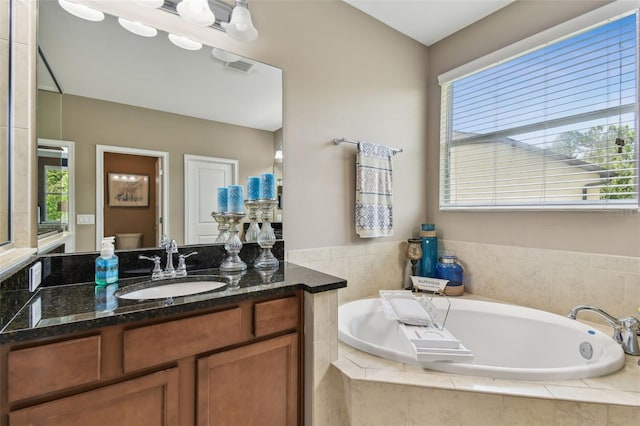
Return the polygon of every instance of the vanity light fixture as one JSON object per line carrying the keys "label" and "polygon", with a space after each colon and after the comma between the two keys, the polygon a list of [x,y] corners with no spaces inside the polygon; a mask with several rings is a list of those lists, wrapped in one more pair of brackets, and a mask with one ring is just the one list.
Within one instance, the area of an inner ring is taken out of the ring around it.
{"label": "vanity light fixture", "polygon": [[164,0],[131,0],[135,3],[139,4],[139,5],[151,8],[159,8],[163,6],[164,2]]}
{"label": "vanity light fixture", "polygon": [[103,12],[100,11],[81,4],[79,4],[69,0],[58,0],[59,5],[66,11],[71,14],[75,16],[89,21],[98,22],[104,20],[105,17]]}
{"label": "vanity light fixture", "polygon": [[158,31],[154,28],[138,22],[119,17],[118,21],[121,26],[127,30],[137,35],[145,37],[155,37]]}
{"label": "vanity light fixture", "polygon": [[212,25],[215,21],[215,16],[209,7],[208,0],[183,0],[177,5],[176,9],[180,17],[186,21],[197,25],[208,26]]}
{"label": "vanity light fixture", "polygon": [[175,45],[184,49],[189,50],[198,50],[202,48],[202,43],[192,40],[186,37],[170,33],[168,35],[169,40]]}
{"label": "vanity light fixture", "polygon": [[243,42],[251,42],[257,39],[258,33],[252,22],[251,14],[248,8],[248,2],[245,0],[237,0],[232,12],[231,18],[229,23],[221,22],[221,26],[231,38]]}

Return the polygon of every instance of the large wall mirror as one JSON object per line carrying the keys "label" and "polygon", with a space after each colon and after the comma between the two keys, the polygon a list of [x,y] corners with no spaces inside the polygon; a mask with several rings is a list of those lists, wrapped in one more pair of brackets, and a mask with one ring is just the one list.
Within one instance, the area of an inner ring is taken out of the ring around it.
{"label": "large wall mirror", "polygon": [[0,249],[8,244],[11,238],[10,233],[10,147],[9,139],[10,133],[10,121],[9,117],[10,111],[10,27],[10,1],[0,1]]}
{"label": "large wall mirror", "polygon": [[[204,199],[215,199],[216,185],[199,185],[195,191],[189,176],[185,158],[206,158],[228,162],[237,161],[237,183],[245,185],[247,177],[266,172],[275,172],[282,192],[282,160],[273,158],[282,147],[282,71],[275,67],[206,46],[196,51],[181,49],[170,42],[165,32],[159,31],[156,37],[141,37],[125,30],[114,16],[107,15],[102,22],[90,22],[74,17],[62,9],[57,1],[41,0],[39,4],[38,40],[39,50],[38,64],[37,138],[73,142],[75,149],[75,193],[68,194],[75,202],[75,232],[76,251],[92,251],[96,249],[96,226],[104,226],[104,235],[121,234],[142,234],[139,247],[155,247],[160,234],[167,233],[181,244],[198,243],[185,234],[185,222],[209,216],[205,208],[189,220],[185,211],[186,193],[190,191]],[[135,202],[117,197],[127,197],[117,191],[122,176],[140,183]],[[62,199],[48,207],[58,211],[51,217],[65,217],[68,204]],[[102,189],[103,210],[96,207],[96,185]],[[152,213],[151,219],[141,219],[135,215],[146,209]],[[104,169],[104,187],[100,183],[96,167]],[[96,155],[104,150],[104,165]],[[42,229],[49,225],[40,214]],[[168,171],[168,180],[163,182],[164,170]],[[276,218],[281,219],[282,211],[276,211]],[[218,169],[204,173],[216,174]],[[46,213],[46,205],[39,208]]]}

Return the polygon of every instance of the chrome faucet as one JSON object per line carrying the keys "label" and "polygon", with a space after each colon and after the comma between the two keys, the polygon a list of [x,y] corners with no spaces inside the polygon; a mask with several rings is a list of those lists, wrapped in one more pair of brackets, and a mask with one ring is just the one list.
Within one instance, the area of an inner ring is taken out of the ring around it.
{"label": "chrome faucet", "polygon": [[185,259],[193,255],[197,255],[199,252],[192,252],[188,254],[179,254],[178,258],[179,260],[177,268],[174,268],[173,261],[173,254],[178,252],[177,244],[175,240],[170,240],[165,236],[163,236],[161,242],[161,248],[165,250],[167,255],[166,267],[163,271],[160,265],[161,260],[161,256],[154,256],[150,257],[142,255],[139,255],[139,259],[149,260],[155,263],[152,271],[151,280],[156,280],[187,276],[187,271]]}
{"label": "chrome faucet", "polygon": [[617,319],[599,308],[588,305],[578,305],[571,310],[567,316],[572,319],[576,319],[577,313],[584,310],[596,313],[602,317],[614,330],[612,337],[621,345],[625,353],[636,356],[640,356],[640,346],[638,340],[638,335],[640,327],[640,321],[632,316]]}
{"label": "chrome faucet", "polygon": [[166,250],[167,258],[166,266],[164,272],[164,278],[173,278],[177,275],[173,263],[173,254],[178,252],[177,244],[175,240],[170,240],[163,238],[162,244],[163,244],[162,248]]}

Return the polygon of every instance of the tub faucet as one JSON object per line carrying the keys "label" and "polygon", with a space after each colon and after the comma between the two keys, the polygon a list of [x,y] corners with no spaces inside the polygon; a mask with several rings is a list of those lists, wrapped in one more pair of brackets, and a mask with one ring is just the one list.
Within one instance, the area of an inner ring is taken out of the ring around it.
{"label": "tub faucet", "polygon": [[588,305],[578,305],[573,308],[567,316],[572,319],[576,319],[577,313],[584,310],[593,312],[601,316],[614,330],[613,337],[617,342],[621,344],[625,353],[636,356],[640,356],[640,346],[638,340],[638,335],[640,327],[640,321],[632,316],[617,319],[599,308]]}

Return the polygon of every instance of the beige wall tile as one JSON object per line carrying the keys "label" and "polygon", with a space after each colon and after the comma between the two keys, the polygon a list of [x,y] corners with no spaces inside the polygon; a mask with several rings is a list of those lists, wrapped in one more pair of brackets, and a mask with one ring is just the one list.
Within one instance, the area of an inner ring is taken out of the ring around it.
{"label": "beige wall tile", "polygon": [[544,426],[554,424],[555,418],[555,400],[522,398],[505,396],[503,401],[504,405],[504,412],[503,423],[512,426],[532,426],[537,425]]}
{"label": "beige wall tile", "polygon": [[13,26],[13,42],[27,45],[31,44],[35,44],[35,33],[36,17],[35,12],[37,8],[37,0],[13,0],[13,13],[15,22],[20,23]]}
{"label": "beige wall tile", "polygon": [[555,401],[555,414],[554,425],[561,426],[598,426],[607,424],[607,406],[600,404],[590,404],[574,402]]}
{"label": "beige wall tile", "polygon": [[9,41],[9,2],[6,0],[2,0],[0,3],[0,40]]}
{"label": "beige wall tile", "polygon": [[465,425],[484,426],[502,425],[502,396],[468,392],[461,392],[413,387],[409,387],[409,412],[408,425],[422,426],[426,424],[433,426],[461,426]]}
{"label": "beige wall tile", "polygon": [[384,426],[403,426],[408,425],[408,414],[409,403],[408,399],[409,391],[409,387],[403,386],[354,380],[352,384],[351,394],[352,412],[351,425]]}
{"label": "beige wall tile", "polygon": [[292,250],[288,251],[287,256],[287,260],[293,263],[300,264],[300,262],[325,261],[330,259],[331,252],[330,248],[312,248],[314,249]]}
{"label": "beige wall tile", "polygon": [[0,39],[0,101],[0,126],[5,127],[9,126],[8,119],[8,106],[9,84],[9,80],[7,71],[9,68],[9,42],[5,39]]}
{"label": "beige wall tile", "polygon": [[640,275],[634,272],[640,263],[640,257],[612,256],[556,250],[517,247],[443,240],[442,245],[443,249],[457,255],[465,269],[464,276],[465,290],[471,293],[508,302],[545,310],[564,315],[576,304],[594,304],[616,316],[630,315],[635,312],[637,302],[640,298]]}
{"label": "beige wall tile", "polygon": [[628,426],[632,425],[637,424],[640,418],[640,407],[627,407],[615,405],[610,405],[608,408],[608,426]]}
{"label": "beige wall tile", "polygon": [[625,276],[624,299],[624,304],[621,310],[620,316],[630,316],[640,317],[640,295],[640,274],[630,273],[626,273]]}

